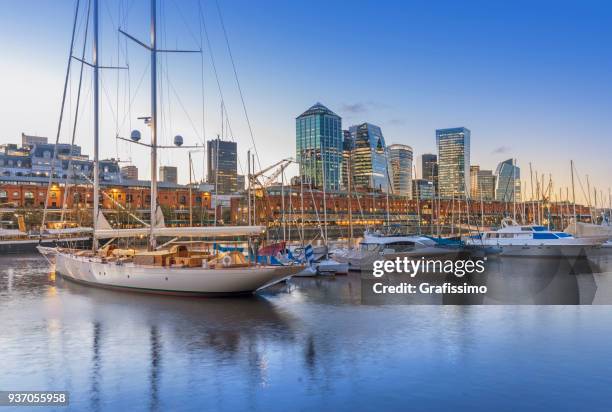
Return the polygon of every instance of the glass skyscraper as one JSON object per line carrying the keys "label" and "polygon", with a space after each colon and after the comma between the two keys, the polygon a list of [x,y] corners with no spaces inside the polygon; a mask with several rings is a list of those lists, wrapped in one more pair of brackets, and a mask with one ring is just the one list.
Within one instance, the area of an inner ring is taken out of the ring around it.
{"label": "glass skyscraper", "polygon": [[410,197],[412,196],[412,174],[413,152],[411,147],[407,145],[397,144],[388,145],[388,155],[390,167],[391,180],[393,192],[395,194]]}
{"label": "glass skyscraper", "polygon": [[436,139],[438,151],[438,188],[440,197],[447,198],[458,197],[470,197],[470,130],[464,127],[459,128],[441,129],[436,130]]}
{"label": "glass skyscraper", "polygon": [[514,159],[509,159],[500,163],[497,167],[495,174],[497,178],[497,182],[495,192],[495,199],[499,201],[509,202],[515,200],[520,203],[521,199],[520,168],[516,166]]}
{"label": "glass skyscraper", "polygon": [[339,190],[341,181],[343,146],[343,136],[341,118],[321,103],[317,103],[306,111],[296,118],[296,158],[300,166],[300,172],[305,182],[309,182],[314,187],[323,187],[324,180],[326,190]]}
{"label": "glass skyscraper", "polygon": [[[341,186],[343,190],[349,190],[349,180],[348,176],[352,171],[351,159],[352,153],[354,147],[354,143],[349,130],[343,130],[343,152],[342,169]],[[351,190],[354,189],[354,182],[351,181]]]}
{"label": "glass skyscraper", "polygon": [[433,154],[423,154],[421,158],[421,168],[422,170],[421,175],[422,179],[430,181],[434,183],[434,187],[437,187],[438,168],[437,155]]}
{"label": "glass skyscraper", "polygon": [[218,194],[229,194],[237,192],[238,188],[237,181],[237,142],[220,140],[218,137],[217,139],[207,141],[207,173],[208,183],[215,185]]}
{"label": "glass skyscraper", "polygon": [[476,200],[482,200],[489,201],[495,199],[495,186],[496,178],[491,170],[481,170],[479,166],[475,165],[470,167],[471,177],[471,197]]}
{"label": "glass skyscraper", "polygon": [[349,127],[354,144],[352,159],[353,180],[355,187],[368,190],[379,190],[386,191],[389,187],[388,165],[385,141],[380,127],[367,123]]}

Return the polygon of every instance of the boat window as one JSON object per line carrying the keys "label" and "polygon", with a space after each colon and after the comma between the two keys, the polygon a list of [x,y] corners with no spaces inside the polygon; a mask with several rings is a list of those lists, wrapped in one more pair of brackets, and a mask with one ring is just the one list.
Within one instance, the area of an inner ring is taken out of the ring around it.
{"label": "boat window", "polygon": [[410,241],[401,241],[399,242],[395,242],[389,243],[385,245],[385,249],[391,249],[396,252],[403,252],[413,250],[415,246],[415,243]]}
{"label": "boat window", "polygon": [[546,231],[546,228],[543,226],[533,226],[533,231],[539,232]]}
{"label": "boat window", "polygon": [[560,238],[568,238],[572,237],[572,235],[562,232],[556,232],[555,234]]}
{"label": "boat window", "polygon": [[534,230],[531,227],[527,226],[525,227],[521,227],[521,231],[528,231],[530,232]]}
{"label": "boat window", "polygon": [[558,239],[558,237],[553,233],[534,233],[533,238],[534,239],[538,240],[549,239]]}

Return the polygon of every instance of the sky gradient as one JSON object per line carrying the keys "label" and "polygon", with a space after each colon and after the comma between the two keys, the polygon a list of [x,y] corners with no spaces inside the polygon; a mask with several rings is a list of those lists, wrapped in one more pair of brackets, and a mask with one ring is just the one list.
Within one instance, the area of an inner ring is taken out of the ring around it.
{"label": "sky gradient", "polygon": [[[499,161],[517,157],[524,179],[529,179],[529,162],[538,173],[552,174],[556,189],[569,185],[569,161],[574,160],[584,186],[586,174],[607,200],[610,185],[612,138],[608,124],[612,109],[612,24],[612,4],[605,1],[526,1],[504,2],[476,1],[359,1],[355,2],[257,1],[219,1],[262,166],[268,165],[281,158],[295,155],[295,117],[319,100],[343,118],[343,128],[365,121],[381,126],[386,142],[412,145],[416,155],[435,151],[435,128],[465,126],[472,131],[472,163],[493,171]],[[0,81],[2,122],[0,128],[0,143],[19,142],[21,132],[55,137],[75,1],[18,1],[0,0]],[[204,43],[204,117],[202,113],[202,68],[200,55],[164,55],[160,61],[161,141],[169,144],[175,134],[182,134],[187,144],[199,143],[204,133],[207,139],[221,133],[219,92],[211,65],[212,51],[231,126],[243,164],[246,151],[252,144],[214,0],[201,0],[212,49]],[[140,47],[120,39],[118,59],[118,25],[148,42],[148,2],[140,0],[101,0],[102,33],[101,58],[104,64],[129,63],[129,83],[127,71],[106,71],[102,77],[102,156],[134,161],[143,177],[148,177],[148,151],[113,139],[116,133],[127,136],[131,127],[146,130],[136,117],[148,114],[148,54]],[[200,48],[200,38],[197,0],[162,0],[160,8],[160,40],[166,47]],[[86,69],[82,111],[77,128],[77,142],[91,155],[91,77]],[[62,142],[69,141],[79,66],[74,64]],[[162,164],[178,164],[180,181],[187,181],[186,151],[166,151],[159,156]],[[82,10],[75,54],[80,54],[86,0],[82,0]],[[198,161],[195,173],[201,177],[202,165]]]}

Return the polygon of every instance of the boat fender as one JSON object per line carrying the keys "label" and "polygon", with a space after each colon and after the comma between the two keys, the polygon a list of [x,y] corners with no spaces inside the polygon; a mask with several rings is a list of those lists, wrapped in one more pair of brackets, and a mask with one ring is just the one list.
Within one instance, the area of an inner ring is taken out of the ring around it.
{"label": "boat fender", "polygon": [[228,267],[232,264],[232,260],[230,256],[228,255],[227,255],[222,258],[222,262],[221,262],[224,267]]}

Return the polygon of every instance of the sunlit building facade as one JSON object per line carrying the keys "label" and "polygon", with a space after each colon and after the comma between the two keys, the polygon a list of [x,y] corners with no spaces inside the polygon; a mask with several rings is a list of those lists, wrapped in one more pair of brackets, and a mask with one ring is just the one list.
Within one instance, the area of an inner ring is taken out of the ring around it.
{"label": "sunlit building facade", "polygon": [[441,129],[436,130],[436,139],[438,151],[438,188],[440,197],[446,198],[459,197],[470,197],[470,130],[464,127],[459,128]]}
{"label": "sunlit building facade", "polygon": [[387,149],[389,161],[392,188],[393,194],[411,197],[412,195],[412,177],[413,151],[411,147],[407,145],[397,144],[391,144]]}
{"label": "sunlit building facade", "polygon": [[355,187],[359,189],[385,191],[389,190],[389,181],[387,157],[385,140],[379,127],[369,123],[363,123],[359,125],[351,126],[349,130],[354,143],[354,147],[352,155],[352,175]]}
{"label": "sunlit building facade", "polygon": [[514,159],[508,159],[498,164],[495,174],[497,180],[495,192],[495,199],[499,201],[508,202],[515,201],[520,203],[521,199],[520,169],[515,163]]}
{"label": "sunlit building facade", "polygon": [[470,167],[470,175],[471,197],[476,200],[481,200],[490,201],[495,199],[495,191],[496,177],[491,170],[486,170],[480,169],[480,166],[476,165]]}
{"label": "sunlit building facade", "polygon": [[338,115],[320,103],[316,104],[296,118],[296,159],[300,166],[300,173],[305,182],[315,187],[323,187],[323,182],[327,190],[339,190],[341,182],[343,150],[343,135],[341,119]]}
{"label": "sunlit building facade", "polygon": [[352,171],[352,165],[351,158],[354,146],[354,142],[352,138],[349,130],[343,130],[343,148],[342,169],[341,186],[342,190],[349,191],[349,180],[353,190],[354,186],[354,182],[349,178],[349,175]]}

